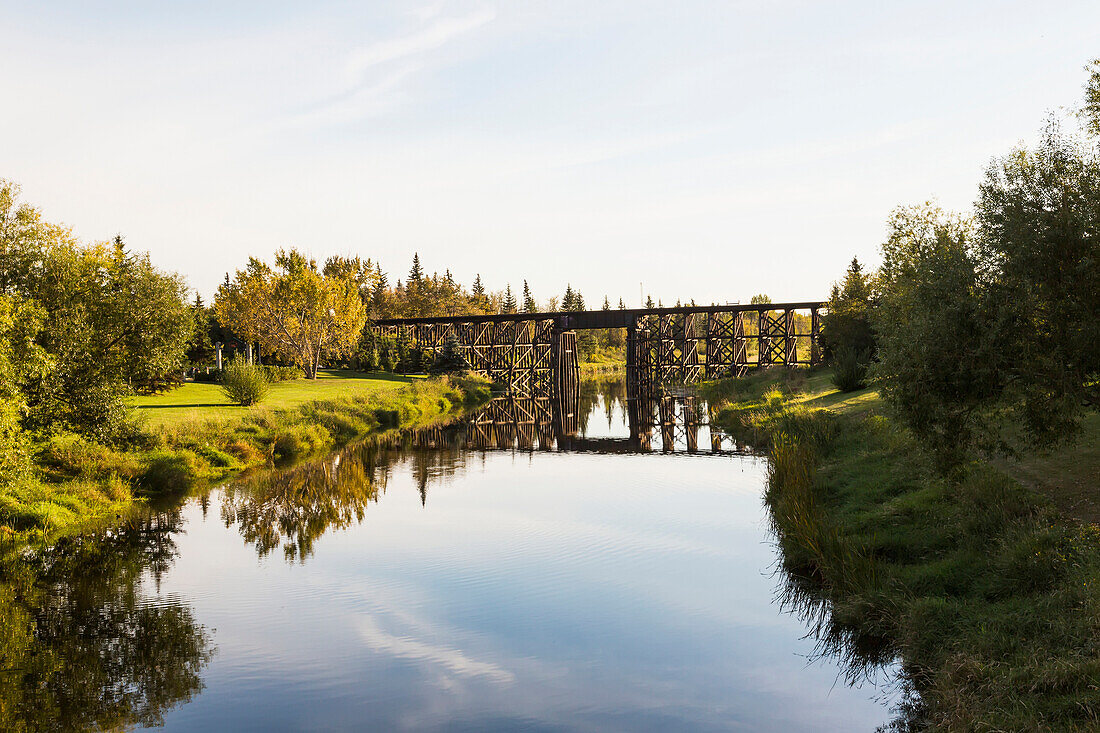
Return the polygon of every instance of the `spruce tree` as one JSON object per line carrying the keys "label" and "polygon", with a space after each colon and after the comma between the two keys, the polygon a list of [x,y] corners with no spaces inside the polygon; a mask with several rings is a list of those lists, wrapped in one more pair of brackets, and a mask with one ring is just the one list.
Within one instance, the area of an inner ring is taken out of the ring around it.
{"label": "spruce tree", "polygon": [[607,296],[605,295],[604,302],[603,300],[602,310],[607,311],[611,310],[611,308],[609,300]]}
{"label": "spruce tree", "polygon": [[413,288],[418,287],[421,283],[423,279],[423,271],[419,260],[418,253],[414,253],[413,263],[407,280],[408,287]]}
{"label": "spruce tree", "polygon": [[523,307],[524,311],[530,313],[537,312],[538,308],[529,288],[527,281],[524,279],[523,296],[524,303]]}
{"label": "spruce tree", "polygon": [[512,292],[509,283],[506,287],[504,299],[502,305],[502,313],[515,313],[517,310],[517,305],[516,300]]}
{"label": "spruce tree", "polygon": [[480,274],[477,274],[474,282],[472,287],[472,291],[473,295],[477,297],[481,297],[485,295],[485,290],[483,286],[480,278]]}
{"label": "spruce tree", "polygon": [[461,372],[468,370],[469,366],[462,354],[461,348],[457,338],[454,334],[448,334],[442,348],[430,368],[431,374],[447,374]]}
{"label": "spruce tree", "polygon": [[649,309],[655,308],[656,306],[651,296],[652,295],[647,295],[645,307]]}
{"label": "spruce tree", "polygon": [[575,310],[574,306],[575,294],[570,284],[568,284],[561,303],[561,307],[563,311],[571,311]]}

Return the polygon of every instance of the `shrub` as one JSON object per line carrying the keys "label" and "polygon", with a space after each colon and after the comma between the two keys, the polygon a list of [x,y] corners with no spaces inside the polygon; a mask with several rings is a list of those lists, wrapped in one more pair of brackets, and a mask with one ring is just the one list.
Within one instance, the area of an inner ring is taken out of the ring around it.
{"label": "shrub", "polygon": [[149,457],[145,471],[141,479],[141,485],[144,489],[154,491],[177,491],[189,488],[197,477],[196,458],[195,454],[188,450],[169,451],[163,450],[152,453]]}
{"label": "shrub", "polygon": [[332,436],[326,428],[320,425],[290,426],[277,436],[274,443],[274,450],[280,459],[292,460],[315,452],[332,444]]}
{"label": "shrub", "polygon": [[75,478],[100,476],[114,474],[129,478],[140,474],[140,468],[131,455],[87,440],[79,435],[71,433],[61,433],[51,436],[37,447],[36,461],[44,470],[46,476],[52,480],[59,481]]}
{"label": "shrub", "polygon": [[230,454],[236,457],[244,464],[249,465],[259,462],[264,458],[264,454],[257,448],[242,438],[232,442],[226,447],[226,451]]}
{"label": "shrub", "polygon": [[833,384],[843,392],[850,392],[862,389],[866,386],[866,380],[869,367],[869,358],[867,352],[860,352],[852,348],[840,348],[833,355]]}
{"label": "shrub", "polygon": [[222,380],[222,389],[229,399],[243,406],[248,406],[261,402],[267,394],[269,382],[264,371],[264,367],[248,364],[239,360],[234,360],[225,368]]}
{"label": "shrub", "polygon": [[269,383],[273,383],[285,381],[291,381],[304,378],[305,374],[299,367],[290,366],[263,365],[259,367]]}
{"label": "shrub", "polygon": [[242,467],[241,462],[234,456],[213,446],[207,445],[203,445],[195,448],[195,452],[206,460],[212,467],[235,470]]}

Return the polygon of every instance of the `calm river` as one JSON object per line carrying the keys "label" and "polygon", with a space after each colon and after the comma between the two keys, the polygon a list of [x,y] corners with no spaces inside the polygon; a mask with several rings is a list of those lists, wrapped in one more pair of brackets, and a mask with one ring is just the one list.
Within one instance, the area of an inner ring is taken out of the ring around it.
{"label": "calm river", "polygon": [[[354,446],[324,460],[244,479],[103,536],[65,544],[30,563],[38,595],[14,605],[8,585],[0,589],[0,609],[12,667],[2,672],[4,724],[26,723],[26,729],[159,728],[176,731],[416,730],[749,731],[870,731],[888,719],[894,692],[869,683],[849,687],[837,660],[817,657],[806,624],[777,603],[776,555],[762,501],[764,461],[713,441],[707,426],[672,428],[666,452],[659,425],[646,452],[630,436],[622,384],[584,384],[574,437],[545,450],[482,415],[480,426],[437,430],[384,444]],[[14,607],[35,609],[26,619]]]}

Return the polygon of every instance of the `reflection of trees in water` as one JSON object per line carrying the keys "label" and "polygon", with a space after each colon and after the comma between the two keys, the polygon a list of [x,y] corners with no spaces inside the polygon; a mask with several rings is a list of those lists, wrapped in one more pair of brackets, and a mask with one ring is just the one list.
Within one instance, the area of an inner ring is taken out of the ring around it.
{"label": "reflection of trees in water", "polygon": [[178,510],[98,536],[65,538],[47,550],[0,560],[0,729],[10,731],[123,729],[137,725],[160,726],[167,710],[190,699],[203,688],[200,673],[213,654],[210,636],[195,620],[190,608],[181,604],[150,605],[142,591],[142,577],[148,571],[156,583],[177,556],[171,533],[179,526]]}
{"label": "reflection of trees in water", "polygon": [[303,560],[312,553],[315,540],[330,528],[342,529],[362,521],[367,504],[377,498],[377,485],[374,480],[374,463],[368,451],[358,447],[341,452],[322,461],[304,463],[288,469],[262,473],[226,488],[221,507],[221,516],[227,528],[235,524],[247,543],[253,544],[261,558],[281,546],[287,560]]}
{"label": "reflection of trees in water", "polygon": [[426,502],[428,484],[453,474],[465,462],[461,453],[444,449],[417,449],[415,430],[354,445],[321,461],[303,463],[291,468],[257,474],[225,488],[221,508],[221,517],[227,528],[236,525],[246,542],[253,544],[262,558],[281,546],[287,561],[303,561],[313,553],[315,541],[330,530],[341,530],[364,521],[366,507],[384,493],[396,462],[407,462],[421,495],[422,503]]}
{"label": "reflection of trees in water", "polygon": [[612,429],[616,405],[625,413],[627,406],[626,383],[620,378],[602,379],[583,380],[578,391],[579,397],[578,419],[580,431],[585,434],[588,430],[588,424],[590,417],[594,415],[602,397],[603,401],[604,414],[607,420],[607,428]]}

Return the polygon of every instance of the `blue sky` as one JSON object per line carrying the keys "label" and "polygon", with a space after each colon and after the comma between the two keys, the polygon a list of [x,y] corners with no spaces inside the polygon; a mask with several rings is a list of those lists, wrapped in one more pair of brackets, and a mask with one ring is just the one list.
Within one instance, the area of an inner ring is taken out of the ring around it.
{"label": "blue sky", "polygon": [[465,283],[478,273],[492,289],[528,280],[540,301],[573,283],[594,304],[606,294],[636,305],[640,286],[666,303],[743,301],[759,291],[787,301],[822,298],[853,254],[874,263],[890,208],[935,197],[948,208],[967,209],[989,159],[1035,136],[1049,111],[1079,102],[1086,61],[1100,55],[1100,2],[577,2],[0,3],[0,175],[22,184],[25,198],[90,241],[120,233],[207,295],[251,254],[267,258],[279,247],[296,246],[319,257],[348,252],[380,259],[387,272],[403,277],[416,250],[428,271],[448,268]]}

